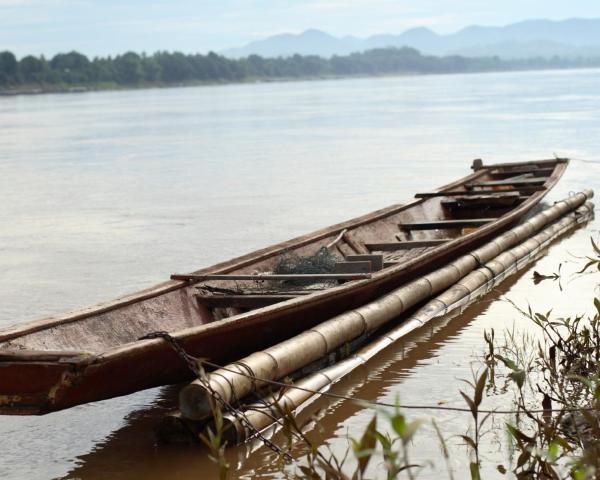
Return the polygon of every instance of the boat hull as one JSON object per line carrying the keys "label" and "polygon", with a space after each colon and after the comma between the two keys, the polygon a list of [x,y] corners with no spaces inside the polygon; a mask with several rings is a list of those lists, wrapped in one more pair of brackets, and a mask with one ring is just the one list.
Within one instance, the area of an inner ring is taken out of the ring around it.
{"label": "boat hull", "polygon": [[[77,322],[104,315],[129,318],[124,309],[141,312],[135,320],[142,323],[145,314],[154,320],[144,327],[145,334],[157,330],[168,330],[190,354],[209,359],[218,365],[230,362],[298,334],[329,318],[374,300],[406,282],[443,265],[518,223],[543,197],[558,180],[567,166],[567,160],[537,162],[537,165],[554,165],[544,189],[534,193],[524,202],[492,222],[430,250],[426,256],[421,255],[373,274],[370,279],[353,281],[330,289],[207,323],[202,322],[204,310],[188,304],[191,284],[187,282],[169,282],[112,303],[61,317],[20,325],[0,333],[0,341],[4,341],[5,348],[0,348],[0,414],[43,414],[77,405],[124,395],[148,388],[190,380],[192,375],[182,358],[162,339],[136,340],[91,352],[68,352],[26,351],[7,348],[26,337],[65,335],[70,330],[85,338],[87,329],[77,330]],[[394,206],[225,263],[195,273],[238,271],[262,258],[280,254],[289,248],[334,237],[344,228],[355,228],[359,225],[368,225],[398,209],[407,209],[424,201],[417,200],[405,206]],[[115,335],[114,323],[100,321],[93,326],[98,337]],[[481,172],[476,172],[441,189],[449,191],[481,177]],[[159,302],[150,308],[146,301]],[[162,305],[164,309],[158,315],[153,315]],[[172,306],[182,304],[181,310]],[[128,330],[124,320],[122,329]]]}

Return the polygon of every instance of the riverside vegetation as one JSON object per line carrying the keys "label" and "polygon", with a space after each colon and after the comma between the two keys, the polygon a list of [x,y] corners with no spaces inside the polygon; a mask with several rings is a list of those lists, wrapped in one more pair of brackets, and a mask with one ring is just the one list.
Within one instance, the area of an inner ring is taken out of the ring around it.
{"label": "riverside vegetation", "polygon": [[[518,333],[514,329],[506,331],[500,341],[493,330],[484,333],[484,349],[472,378],[460,392],[465,404],[464,410],[471,418],[467,431],[458,438],[445,438],[434,418],[430,420],[447,467],[448,478],[454,478],[450,460],[461,451],[454,448],[457,441],[463,446],[472,480],[482,480],[482,467],[489,467],[481,452],[482,438],[500,424],[505,431],[509,441],[505,462],[494,466],[496,476],[523,479],[565,479],[584,480],[600,478],[600,299],[594,299],[595,312],[589,316],[554,317],[551,312],[539,313],[513,305],[535,328],[531,333]],[[279,474],[285,478],[296,479],[359,480],[370,478],[403,478],[414,479],[424,472],[426,466],[411,461],[411,442],[425,422],[423,418],[409,419],[399,404],[393,409],[365,404],[365,408],[374,408],[376,412],[359,439],[349,438],[346,454],[340,457],[332,452],[326,444],[313,441],[305,432],[307,423],[318,426],[318,420],[312,419],[301,425],[292,412],[278,412],[284,415],[280,425],[285,440],[275,448],[280,461]],[[221,480],[228,478],[230,467],[225,457],[224,424],[220,409],[215,405],[214,428],[201,438],[209,447],[212,459],[217,463]],[[593,253],[578,274],[600,271],[600,249],[592,239]],[[486,398],[507,394],[511,397],[509,410],[485,407]],[[292,453],[299,450],[305,453],[300,459],[293,459]]]}
{"label": "riverside vegetation", "polygon": [[600,58],[537,58],[513,60],[504,60],[497,57],[474,57],[450,56],[440,57],[424,55],[412,48],[399,48],[381,48],[353,54],[328,58],[296,55],[285,58],[264,58],[254,55],[239,59],[230,59],[212,52],[205,55],[163,51],[149,55],[130,52],[115,56],[89,58],[79,52],[60,53],[50,59],[29,55],[19,59],[10,51],[0,52],[0,90],[7,93],[145,87],[169,85],[278,80],[282,79],[404,74],[458,73],[542,69],[600,67]]}

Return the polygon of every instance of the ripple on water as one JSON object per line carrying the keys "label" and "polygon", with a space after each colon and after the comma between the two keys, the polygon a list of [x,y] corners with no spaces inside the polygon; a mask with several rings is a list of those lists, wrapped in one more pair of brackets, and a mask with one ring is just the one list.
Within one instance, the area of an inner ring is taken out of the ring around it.
{"label": "ripple on water", "polygon": [[[0,98],[0,218],[3,228],[0,251],[0,326],[108,299],[163,279],[174,271],[198,268],[394,203],[409,201],[414,192],[431,189],[463,174],[474,157],[491,161],[513,161],[557,155],[578,157],[550,197],[554,200],[583,187],[598,187],[597,139],[600,135],[600,102],[596,84],[597,70],[368,79],[252,85]],[[40,417],[2,419],[0,441],[0,475],[9,479],[43,479],[57,477],[92,479],[177,478],[210,478],[216,471],[196,448],[155,447],[152,437],[153,426],[174,403],[175,391],[163,388]],[[482,331],[494,327],[497,332],[524,321],[493,293],[461,315],[413,337],[413,344],[391,348],[334,386],[332,391],[360,398],[409,403],[438,402],[459,403],[460,378],[468,378],[480,349]],[[553,282],[533,287],[526,272],[501,291],[520,305],[546,306],[551,302],[558,312],[569,313],[574,306],[584,311],[589,304],[591,278],[570,281],[561,292]],[[351,402],[318,399],[312,407],[326,411],[310,434],[338,451],[344,450],[346,433],[358,434],[372,414]],[[242,447],[228,453],[239,477],[274,477],[275,457],[263,448]],[[587,253],[589,230],[577,232],[551,250],[534,268],[550,273],[569,256]],[[432,478],[444,468],[429,430],[414,443],[417,460],[436,459]],[[445,412],[436,415],[446,435],[464,433],[465,417]],[[489,457],[495,458],[494,442],[489,443]]]}

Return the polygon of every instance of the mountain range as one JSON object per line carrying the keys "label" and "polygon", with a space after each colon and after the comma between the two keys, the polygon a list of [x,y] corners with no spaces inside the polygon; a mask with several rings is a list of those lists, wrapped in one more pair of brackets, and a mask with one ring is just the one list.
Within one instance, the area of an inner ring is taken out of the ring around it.
{"label": "mountain range", "polygon": [[559,56],[564,57],[600,57],[600,19],[574,19],[560,21],[546,20],[528,20],[500,27],[488,26],[470,26],[450,34],[439,34],[425,27],[420,27],[407,30],[399,34],[379,34],[364,38],[351,36],[337,37],[316,29],[310,29],[298,34],[282,34],[255,41],[241,47],[228,49],[220,53],[232,58],[239,58],[254,54],[266,57],[290,56],[295,54],[328,57],[335,55],[345,55],[375,48],[396,47],[406,46],[415,48],[425,54],[441,55],[486,56],[496,55],[506,59]]}

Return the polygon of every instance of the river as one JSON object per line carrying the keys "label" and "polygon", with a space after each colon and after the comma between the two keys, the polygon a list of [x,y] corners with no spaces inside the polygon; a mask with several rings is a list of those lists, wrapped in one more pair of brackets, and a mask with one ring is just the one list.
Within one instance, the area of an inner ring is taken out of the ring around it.
{"label": "river", "polygon": [[[486,163],[566,156],[574,160],[549,200],[586,187],[599,188],[600,118],[600,70],[557,71],[349,79],[9,97],[0,98],[0,327],[106,300],[163,281],[170,273],[206,266],[387,205],[410,200],[414,192],[428,190],[464,175],[473,158],[483,158]],[[211,478],[216,471],[198,448],[155,446],[152,430],[173,402],[174,389],[155,389],[40,417],[2,417],[0,424],[0,476],[5,479],[96,478],[130,479]],[[426,402],[460,403],[461,378],[470,378],[473,362],[483,349],[482,332],[493,325],[499,331],[522,320],[510,304],[499,300],[502,294],[519,303],[573,313],[589,309],[593,293],[593,277],[575,278],[560,290],[555,282],[533,287],[530,270],[516,277],[463,314],[413,337],[414,350],[392,347],[332,390],[379,401]],[[318,400],[314,407],[327,409],[316,434],[341,453],[347,433],[358,435],[372,414],[351,402]],[[579,260],[573,256],[588,253],[589,238],[599,226],[595,222],[553,246],[534,268],[551,273],[567,258],[566,270],[575,271]],[[263,447],[253,451],[245,447],[230,452],[235,477],[273,476],[273,455]],[[419,477],[437,478],[445,472],[438,445],[425,433],[414,441],[420,461],[432,460]],[[436,416],[445,434],[464,433],[465,417],[456,414]],[[455,469],[464,468],[465,448],[456,446]],[[487,453],[494,459],[499,447],[490,441]],[[410,412],[411,417],[430,414],[426,412]]]}

